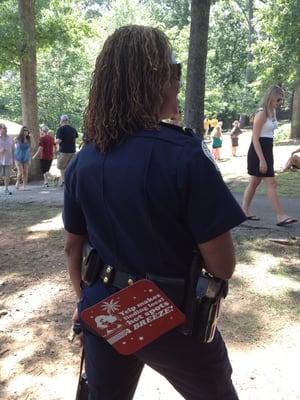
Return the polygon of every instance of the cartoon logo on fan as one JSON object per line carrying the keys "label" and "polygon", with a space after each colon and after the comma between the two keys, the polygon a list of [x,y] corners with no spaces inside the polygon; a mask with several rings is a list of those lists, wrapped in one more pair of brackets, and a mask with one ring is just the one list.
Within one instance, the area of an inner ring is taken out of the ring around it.
{"label": "cartoon logo on fan", "polygon": [[103,330],[103,336],[110,342],[114,341],[117,334],[118,339],[121,335],[123,337],[132,331],[128,329],[124,329],[124,321],[122,317],[118,314],[116,314],[120,307],[119,302],[111,300],[112,301],[106,302],[105,301],[101,308],[108,314],[100,314],[95,317],[95,321],[97,328]]}

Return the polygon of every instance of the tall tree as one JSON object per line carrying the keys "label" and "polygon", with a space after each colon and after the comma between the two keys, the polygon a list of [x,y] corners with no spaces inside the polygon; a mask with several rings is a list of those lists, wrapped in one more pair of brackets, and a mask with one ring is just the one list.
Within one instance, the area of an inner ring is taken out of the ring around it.
{"label": "tall tree", "polygon": [[296,75],[297,81],[296,79],[293,95],[292,109],[291,130],[291,138],[296,138],[300,139],[300,50],[299,53],[299,61],[296,66]]}
{"label": "tall tree", "polygon": [[266,0],[264,7],[261,7],[258,20],[259,26],[260,39],[255,46],[255,55],[254,64],[258,74],[257,84],[265,91],[266,86],[276,83],[293,92],[293,107],[291,129],[290,137],[295,138],[300,138],[300,122],[299,101],[300,95],[299,72],[297,73],[297,67],[300,61],[300,26],[299,22],[300,16],[300,4],[299,0]]}
{"label": "tall tree", "polygon": [[198,134],[203,135],[204,104],[205,90],[205,77],[207,53],[207,49],[209,22],[209,17],[211,2],[211,0],[192,0],[191,9],[191,22],[189,48],[186,91],[185,114],[185,124],[187,127],[195,129]]}
{"label": "tall tree", "polygon": [[[21,92],[21,100],[23,125],[26,125],[32,133],[33,150],[35,152],[38,146],[39,137],[38,118],[37,91],[37,78],[36,71],[37,67],[36,52],[35,25],[35,0],[18,0],[21,34],[22,40],[20,50],[20,70]],[[39,173],[38,163],[37,160],[33,160],[31,168],[31,173],[33,177],[37,177]]]}
{"label": "tall tree", "polygon": [[[252,48],[254,33],[253,19],[254,15],[254,0],[247,0],[247,4],[243,11],[244,16],[247,23],[248,31],[248,37],[247,60],[247,64],[245,74],[245,98],[249,92],[250,85],[254,78],[252,66],[253,56]],[[246,115],[243,113],[240,117],[241,127],[244,127],[246,122]],[[240,7],[244,7],[241,4]],[[236,3],[239,4],[239,2]]]}

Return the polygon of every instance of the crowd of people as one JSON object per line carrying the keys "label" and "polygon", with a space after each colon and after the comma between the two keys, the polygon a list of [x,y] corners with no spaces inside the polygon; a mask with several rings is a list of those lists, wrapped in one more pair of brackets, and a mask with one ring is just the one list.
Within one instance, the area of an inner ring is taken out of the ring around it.
{"label": "crowd of people", "polygon": [[[205,132],[204,140],[211,143],[211,151],[213,156],[216,161],[221,161],[221,151],[223,144],[223,134],[222,130],[223,122],[214,117],[213,119],[209,119],[205,117],[203,124]],[[230,130],[231,148],[231,153],[232,157],[238,157],[237,151],[239,144],[239,137],[243,132],[240,127],[240,121],[235,119],[232,125],[232,129]],[[300,156],[296,154],[300,152],[300,148],[299,148],[292,152],[282,170],[284,172],[290,170],[295,170],[300,169]],[[171,122],[181,126],[181,118],[179,124],[177,119],[171,118]],[[255,120],[255,117],[253,117],[253,124]]]}
{"label": "crowd of people", "polygon": [[[60,125],[54,138],[45,124],[40,127],[40,135],[38,149],[33,155],[32,136],[30,131],[27,126],[22,126],[18,135],[14,138],[8,134],[6,124],[0,123],[0,178],[2,177],[4,181],[4,195],[11,195],[13,191],[9,190],[9,186],[12,170],[16,166],[17,172],[15,187],[18,190],[27,190],[27,185],[30,165],[32,159],[39,158],[40,169],[43,176],[44,186],[48,187],[51,180],[58,183],[62,188],[64,185],[64,177],[66,168],[76,151],[76,139],[78,136],[77,130],[69,124],[69,117],[66,115],[60,115]],[[60,172],[60,177],[52,176],[50,170],[53,159],[58,150],[57,167]]]}
{"label": "crowd of people", "polygon": [[[221,151],[223,144],[223,131],[222,133],[223,122],[219,121],[217,117],[209,118],[205,117],[203,123],[205,134],[204,139],[212,143],[212,152],[213,156],[216,161],[222,161],[221,155]],[[239,136],[242,132],[239,121],[235,120],[232,124],[232,128],[230,132],[231,144],[231,151],[232,157],[238,157],[237,151],[239,144]]]}

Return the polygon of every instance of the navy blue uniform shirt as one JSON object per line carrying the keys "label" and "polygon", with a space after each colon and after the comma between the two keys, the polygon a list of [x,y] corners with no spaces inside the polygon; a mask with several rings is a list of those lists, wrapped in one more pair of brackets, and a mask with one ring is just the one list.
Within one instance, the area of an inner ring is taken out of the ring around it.
{"label": "navy blue uniform shirt", "polygon": [[80,235],[87,234],[91,243],[105,262],[120,270],[143,276],[148,272],[168,277],[184,277],[190,266],[193,249],[200,243],[207,242],[245,221],[245,216],[240,207],[226,186],[205,144],[199,138],[184,134],[180,128],[162,125],[159,131],[141,131],[131,136],[120,146],[105,154],[97,150],[92,143],[85,145],[70,164],[66,172],[63,216],[66,231]]}

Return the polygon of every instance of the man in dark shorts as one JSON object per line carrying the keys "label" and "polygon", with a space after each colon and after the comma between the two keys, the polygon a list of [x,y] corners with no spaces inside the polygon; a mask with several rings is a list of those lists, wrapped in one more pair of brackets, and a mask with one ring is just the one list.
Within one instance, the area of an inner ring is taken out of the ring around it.
{"label": "man in dark shorts", "polygon": [[42,125],[40,132],[40,136],[39,145],[37,152],[33,156],[34,159],[38,154],[39,156],[40,164],[40,168],[43,175],[44,181],[44,186],[47,187],[49,186],[49,179],[51,175],[49,171],[52,163],[53,158],[53,154],[56,148],[55,142],[53,137],[49,133],[49,129],[46,125]]}
{"label": "man in dark shorts", "polygon": [[60,171],[61,175],[60,186],[64,185],[65,170],[66,170],[68,164],[74,155],[76,151],[76,139],[78,136],[76,129],[69,125],[69,117],[66,115],[61,115],[60,120],[60,125],[61,125],[58,129],[56,133],[56,143],[59,144],[59,154],[57,162],[57,167]]}

